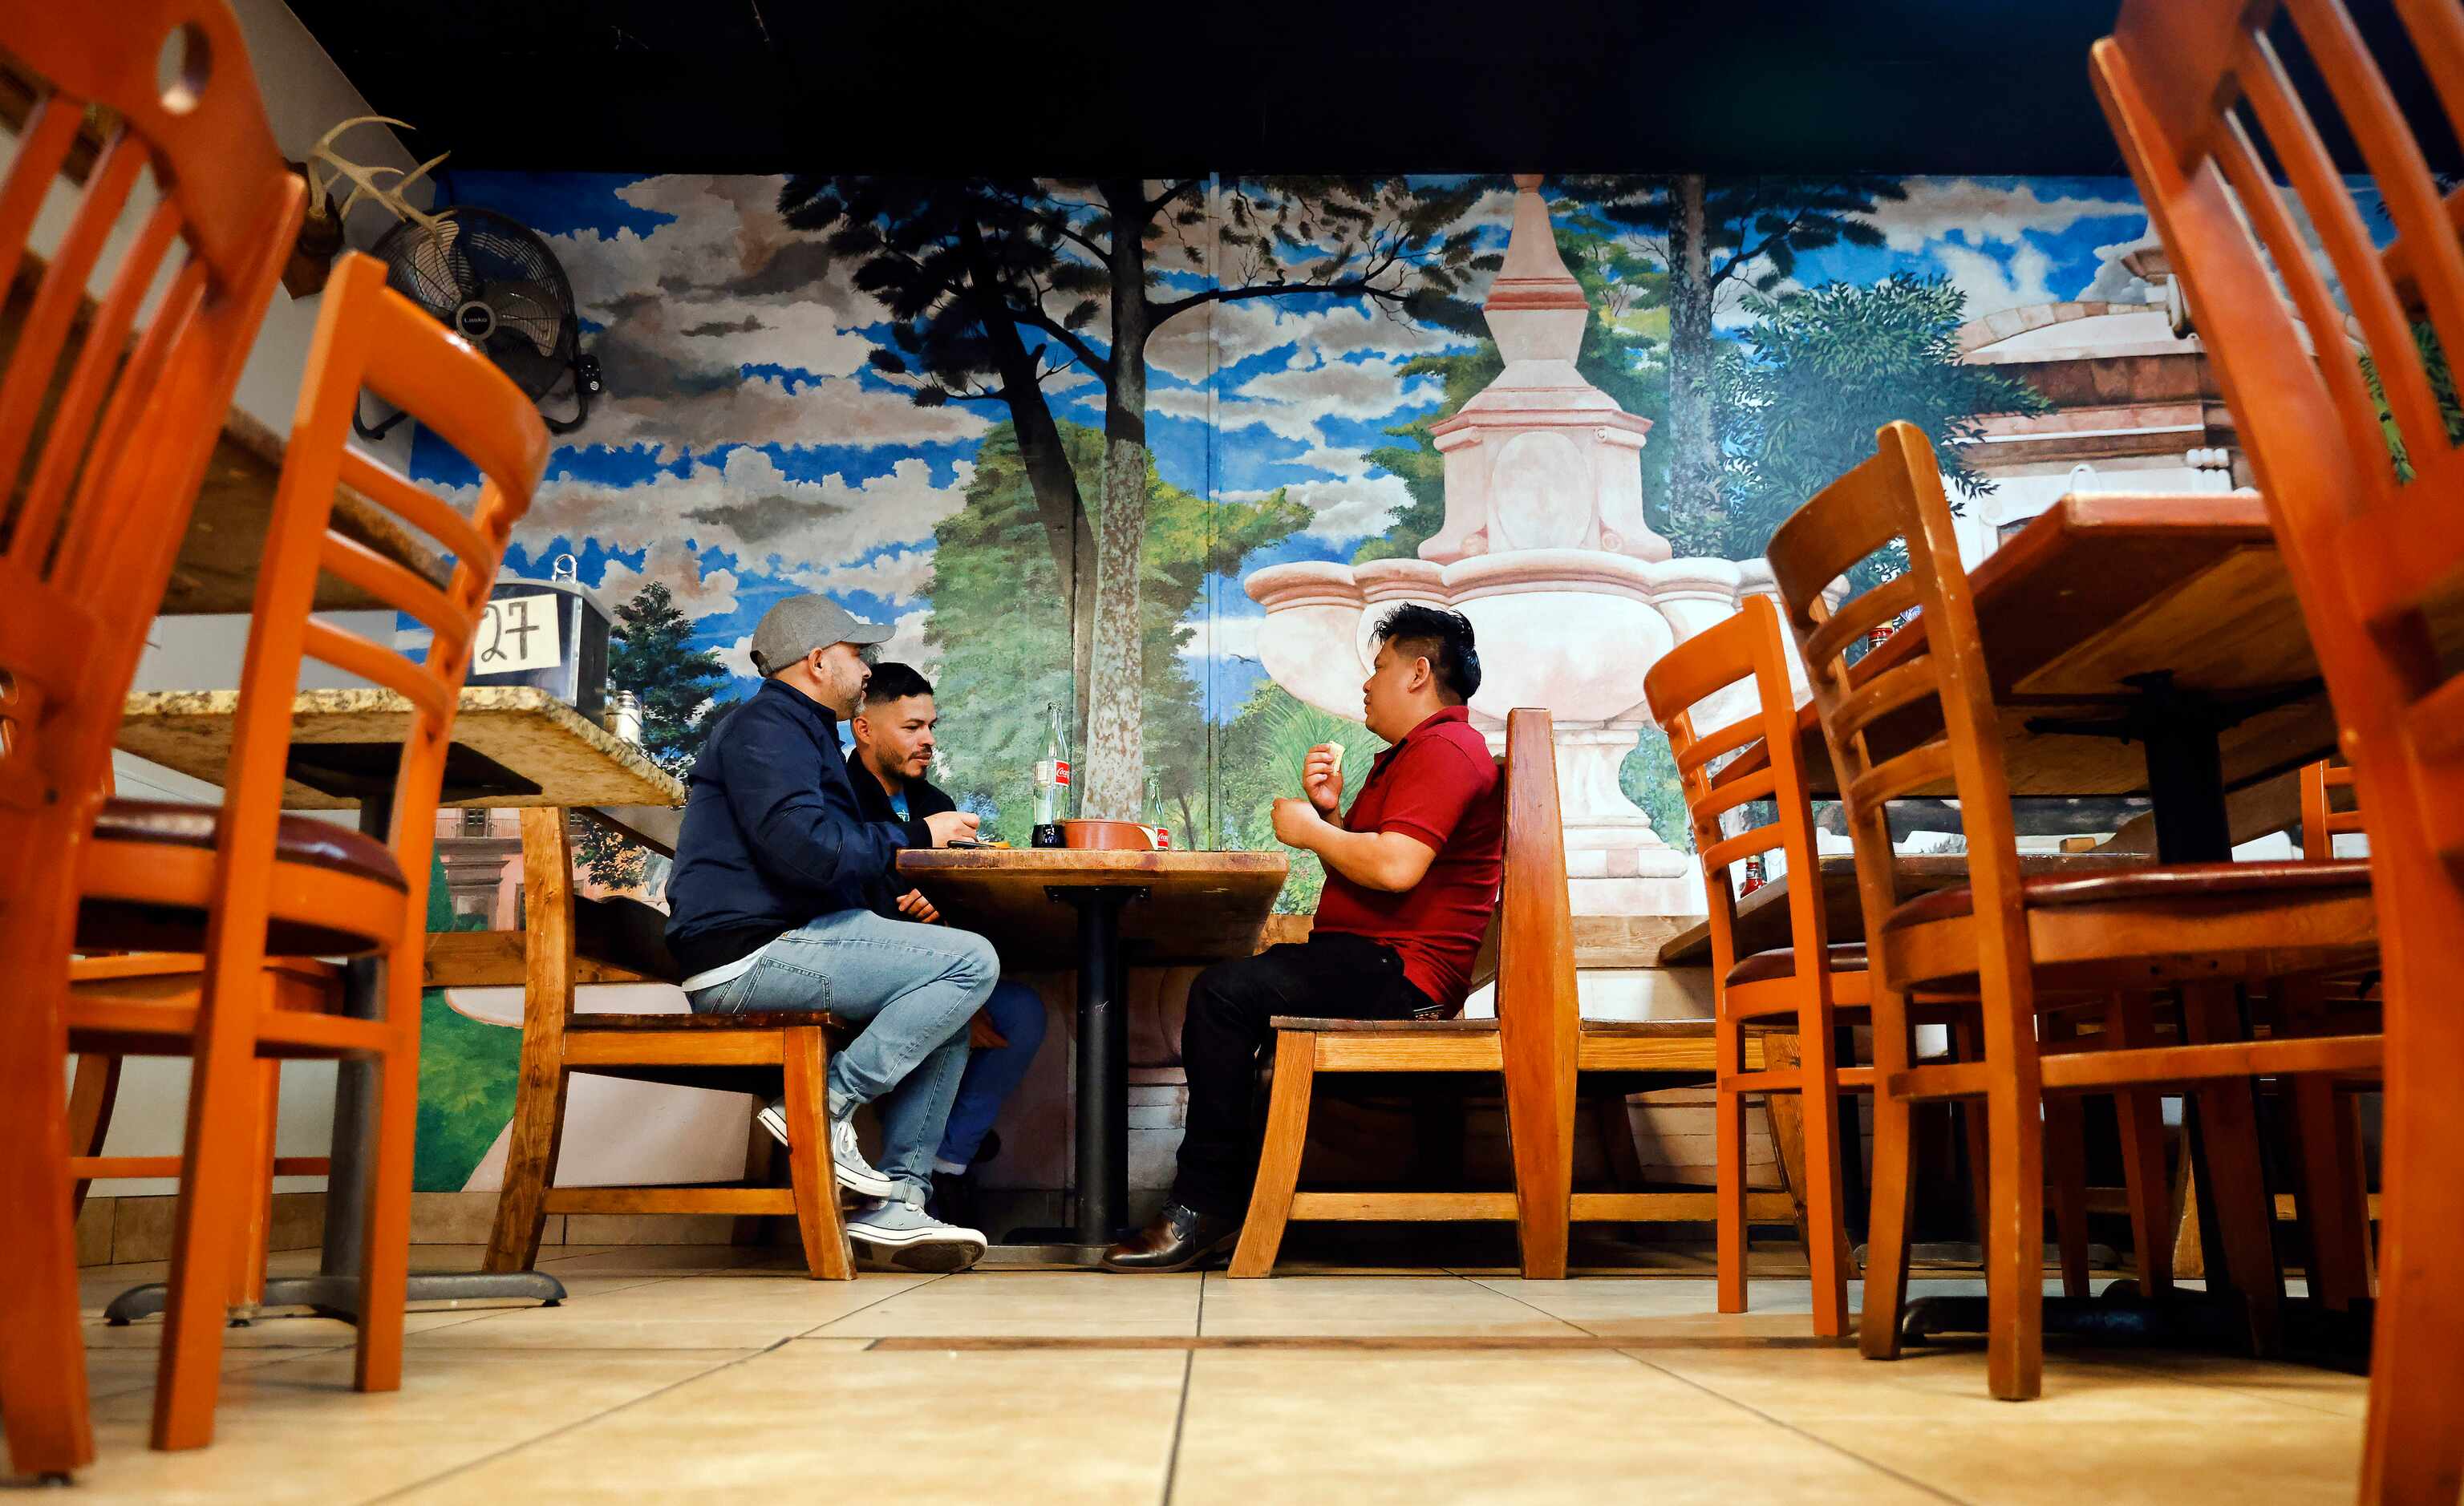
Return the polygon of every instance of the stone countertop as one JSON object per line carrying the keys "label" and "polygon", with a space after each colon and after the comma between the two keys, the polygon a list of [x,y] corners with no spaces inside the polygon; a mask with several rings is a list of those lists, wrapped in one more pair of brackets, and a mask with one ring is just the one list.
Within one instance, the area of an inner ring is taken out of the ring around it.
{"label": "stone countertop", "polygon": [[[685,786],[634,747],[590,722],[574,709],[535,686],[464,688],[452,735],[464,768],[449,765],[448,787],[470,770],[485,770],[494,787],[457,799],[450,788],[444,804],[488,807],[671,806],[684,803]],[[124,752],[219,786],[228,767],[239,696],[235,690],[138,692],[129,696],[116,745]],[[407,734],[413,711],[407,699],[388,689],[362,688],[302,691],[293,700],[294,772],[319,750],[349,745],[399,745]],[[287,808],[336,809],[357,806],[357,798],[293,778],[285,783]]]}

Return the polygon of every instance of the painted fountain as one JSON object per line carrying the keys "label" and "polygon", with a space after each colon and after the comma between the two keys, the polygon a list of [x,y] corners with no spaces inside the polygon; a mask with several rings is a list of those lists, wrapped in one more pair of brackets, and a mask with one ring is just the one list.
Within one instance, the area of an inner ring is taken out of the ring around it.
{"label": "painted fountain", "polygon": [[1461,610],[1475,624],[1485,679],[1472,705],[1474,723],[1500,748],[1509,709],[1539,706],[1553,712],[1573,906],[1578,915],[1701,914],[1705,901],[1692,858],[1666,842],[1620,788],[1619,770],[1652,722],[1643,701],[1643,677],[1671,647],[1735,612],[1747,594],[1776,594],[1765,561],[1679,557],[1645,520],[1639,454],[1651,426],[1577,375],[1575,361],[1591,308],[1557,251],[1538,176],[1518,176],[1510,240],[1483,312],[1506,362],[1500,377],[1432,431],[1444,462],[1444,524],[1413,559],[1279,565],[1253,573],[1244,587],[1266,610],[1260,653],[1269,677],[1309,705],[1357,721],[1373,627],[1388,606],[1412,600]]}

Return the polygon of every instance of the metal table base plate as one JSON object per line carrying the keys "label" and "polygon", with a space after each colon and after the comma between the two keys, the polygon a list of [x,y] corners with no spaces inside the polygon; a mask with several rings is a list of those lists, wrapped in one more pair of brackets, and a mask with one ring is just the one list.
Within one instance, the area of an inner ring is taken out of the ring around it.
{"label": "metal table base plate", "polygon": [[[558,1306],[568,1295],[557,1278],[536,1272],[411,1274],[407,1280],[408,1302],[536,1300],[546,1306]],[[275,1308],[306,1307],[319,1315],[355,1322],[358,1311],[358,1277],[321,1275],[268,1278],[259,1311]],[[167,1285],[150,1282],[121,1293],[104,1311],[108,1324],[119,1327],[164,1311],[167,1302]],[[246,1322],[257,1315],[234,1310],[234,1321]]]}

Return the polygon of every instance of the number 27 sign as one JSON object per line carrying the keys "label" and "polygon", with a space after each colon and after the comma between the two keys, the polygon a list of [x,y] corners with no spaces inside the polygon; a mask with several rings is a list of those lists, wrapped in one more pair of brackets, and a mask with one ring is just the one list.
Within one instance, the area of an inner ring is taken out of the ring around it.
{"label": "number 27 sign", "polygon": [[552,592],[493,599],[487,604],[476,633],[472,672],[480,675],[554,668],[562,663],[560,631],[560,596]]}

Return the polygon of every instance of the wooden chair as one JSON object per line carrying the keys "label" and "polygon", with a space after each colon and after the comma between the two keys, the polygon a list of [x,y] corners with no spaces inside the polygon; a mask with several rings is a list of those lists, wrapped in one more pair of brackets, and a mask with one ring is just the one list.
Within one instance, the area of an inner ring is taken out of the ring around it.
{"label": "wooden chair", "polygon": [[[1768,598],[1755,596],[1735,616],[1700,633],[1663,657],[1645,679],[1646,700],[1668,736],[1683,788],[1707,889],[1717,1020],[1716,1131],[1718,1309],[1746,1311],[1745,1094],[1798,1093],[1805,1147],[1802,1188],[1815,1335],[1833,1338],[1846,1334],[1848,1264],[1837,1103],[1841,1088],[1871,1084],[1871,1068],[1842,1066],[1835,1058],[1837,1010],[1866,1002],[1864,947],[1828,944],[1818,884],[1790,897],[1791,948],[1739,959],[1735,940],[1735,898],[1729,864],[1778,848],[1793,873],[1818,873],[1807,783],[1794,735],[1794,705],[1776,611]],[[1798,1037],[1796,1064],[1747,1072],[1743,1054],[1747,1023],[1784,1018]],[[1693,712],[1700,704],[1741,683],[1755,696],[1751,710],[1721,727],[1696,730]],[[1719,818],[1761,798],[1776,802],[1775,822],[1725,838]],[[1716,759],[1758,742],[1768,750],[1769,762],[1745,778],[1713,772]]]}
{"label": "wooden chair", "polygon": [[[47,194],[66,177],[77,207],[13,335],[0,389],[0,1226],[9,1230],[9,1274],[0,1283],[0,1407],[15,1469],[58,1476],[92,1460],[69,1191],[62,1009],[76,909],[68,882],[107,785],[110,749],[125,695],[232,391],[305,209],[305,185],[286,169],[266,122],[237,24],[217,0],[132,0],[117,7],[15,5],[0,11],[0,47],[38,90],[0,192],[0,291],[42,261],[27,243]],[[105,296],[87,313],[86,287],[139,177],[150,166],[163,195],[122,255]],[[185,40],[185,68],[168,94],[158,81],[158,56],[175,35]],[[149,286],[173,268],[165,295],[147,305]]]}
{"label": "wooden chair", "polygon": [[[2178,1082],[2196,1084],[2232,1274],[2251,1299],[2257,1342],[2272,1342],[2273,1215],[2258,1161],[2251,1075],[2369,1068],[2381,1054],[2377,1036],[2240,1040],[2234,984],[2365,965],[2377,937],[2366,865],[2295,862],[2162,865],[2097,875],[2021,875],[1998,723],[1969,589],[1929,438],[1912,425],[1894,422],[1878,432],[1878,453],[1816,495],[1774,534],[1769,556],[1808,672],[1852,833],[1869,948],[1877,1082],[1874,1192],[1859,1347],[1871,1358],[1895,1357],[1905,1288],[1910,1191],[1909,1105],[1925,1099],[1982,1099],[1988,1124],[1989,1384],[1993,1396],[2023,1400],[2040,1393],[2045,1102],[2048,1095]],[[1884,811],[1889,798],[1944,785],[1959,798],[1969,844],[1969,884],[1901,903]],[[1973,986],[1981,1001],[1982,1061],[1936,1065],[1910,1063],[1909,990]],[[1925,653],[1880,674],[1851,676],[1841,650],[1878,623],[1915,606],[1925,623]],[[2038,1042],[2039,1015],[2065,997],[2090,1006],[2106,999],[2106,1032],[2094,1045],[2050,1055]],[[2183,992],[2183,1043],[2146,1046],[2126,991],[2169,987]],[[1832,609],[1821,593],[1853,567],[1897,540],[1907,548],[1907,572]],[[1943,727],[1913,748],[1880,761],[1868,751],[1869,728],[1936,700]]]}
{"label": "wooden chair", "polygon": [[[161,1449],[199,1447],[210,1440],[234,1238],[262,1175],[258,1064],[261,1058],[355,1058],[377,1063],[381,1101],[369,1181],[356,1383],[365,1391],[399,1387],[427,890],[436,804],[468,653],[509,536],[545,466],[548,435],[532,404],[486,359],[386,285],[384,264],[354,253],[340,262],[326,289],[258,582],[224,802],[219,808],[116,800],[104,805],[83,855],[79,946],[200,950],[208,960],[195,1004],[127,994],[76,996],[69,1007],[69,1046],[82,1052],[194,1057],[154,1438]],[[282,815],[295,695],[303,660],[311,657],[401,693],[411,706],[411,735],[399,753],[384,840],[316,819]],[[361,388],[372,388],[473,462],[485,481],[471,517],[344,447]],[[373,1017],[264,1006],[268,957],[375,955],[384,981]],[[336,487],[344,482],[438,543],[456,562],[443,590],[332,528]],[[320,570],[425,622],[435,635],[424,664],[309,615]]]}
{"label": "wooden chair", "polygon": [[[1524,1277],[1553,1279],[1565,1276],[1570,1218],[1578,1030],[1571,917],[1551,719],[1544,709],[1510,711],[1507,734],[1505,862],[1500,905],[1496,1018],[1391,1021],[1280,1016],[1264,1150],[1231,1276],[1269,1277],[1288,1220],[1513,1220],[1517,1225]],[[1318,1073],[1449,1072],[1502,1074],[1515,1184],[1511,1191],[1298,1192],[1313,1082]]]}
{"label": "wooden chair", "polygon": [[[2453,1500],[2464,1479],[2464,1294],[2451,1269],[2464,1247],[2464,1177],[2456,1176],[2453,1146],[2464,1142],[2464,1017],[2449,997],[2464,957],[2464,691],[2431,624],[2453,625],[2452,578],[2464,557],[2464,519],[2452,503],[2464,464],[2451,441],[2416,325],[2434,330],[2441,366],[2464,347],[2464,263],[2453,193],[2443,194],[2358,32],[2338,0],[2305,0],[2289,8],[2300,38],[2365,160],[2396,239],[2384,251],[2262,31],[2277,8],[2246,0],[2125,0],[2114,35],[2095,45],[2091,74],[2238,422],[2339,718],[2378,882],[2387,1037],[2379,1279],[2363,1491],[2365,1499]],[[2449,7],[2407,3],[2397,10],[2452,129],[2464,120],[2464,17]],[[2294,217],[2253,136],[2261,134],[2307,216]],[[2345,339],[2348,310],[2371,355],[2382,403]],[[2389,426],[2402,448],[2391,464]]]}
{"label": "wooden chair", "polygon": [[[528,967],[519,1077],[504,1179],[484,1269],[494,1272],[534,1268],[547,1213],[684,1213],[792,1216],[796,1220],[810,1277],[849,1280],[855,1270],[841,1217],[828,1143],[825,1073],[831,1035],[845,1028],[827,1014],[786,1012],[720,1015],[578,1013],[574,1008],[574,959],[558,949],[531,947]],[[556,1188],[568,1083],[575,1072],[785,1098],[791,1187]],[[553,809],[522,810],[526,909],[532,920],[561,910],[570,933],[575,904],[563,812]],[[681,976],[658,937],[659,912],[638,904],[631,949],[599,946],[596,951],[631,950],[629,960],[643,974],[673,981]]]}

